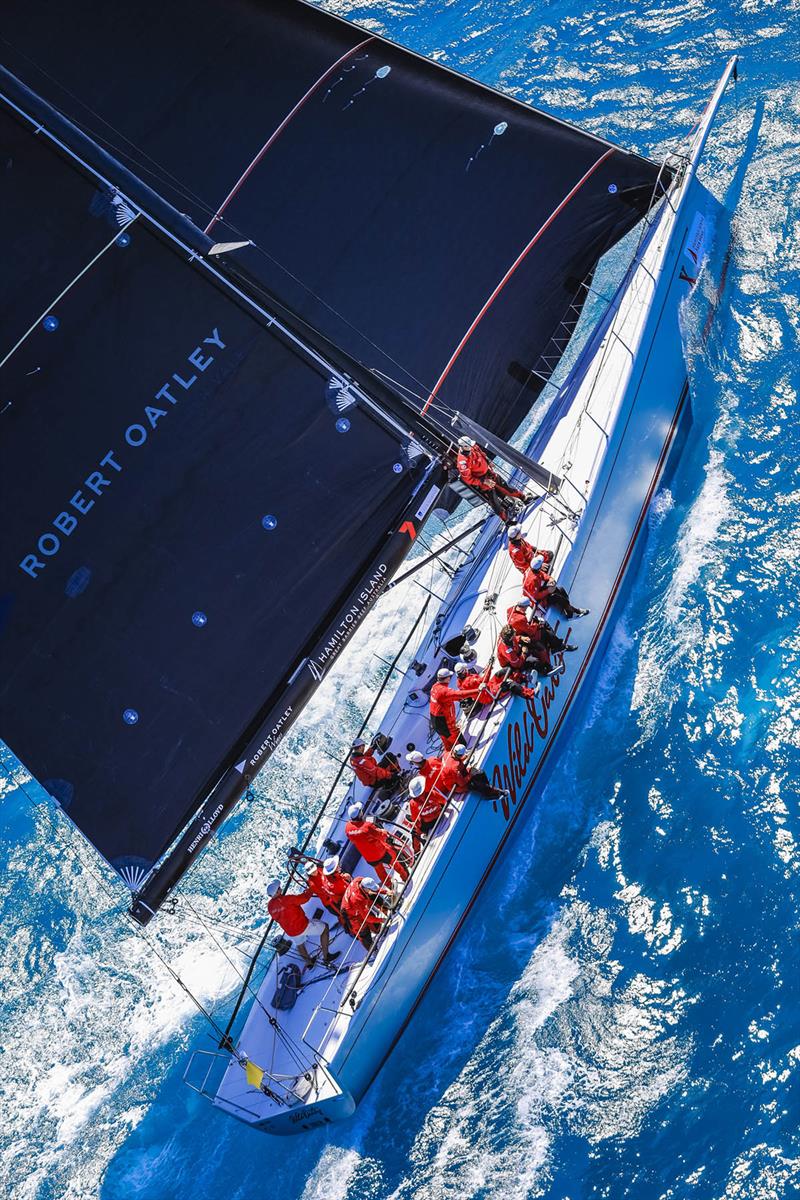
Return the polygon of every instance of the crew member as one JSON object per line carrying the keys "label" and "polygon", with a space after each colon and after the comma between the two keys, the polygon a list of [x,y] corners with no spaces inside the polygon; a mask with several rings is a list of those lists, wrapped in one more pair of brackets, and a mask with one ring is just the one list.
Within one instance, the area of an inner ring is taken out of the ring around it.
{"label": "crew member", "polygon": [[501,628],[496,649],[496,656],[499,667],[509,669],[510,678],[521,683],[528,671],[535,666],[535,657],[528,654],[529,643],[520,636],[516,634],[511,626],[507,624]]}
{"label": "crew member", "polygon": [[557,585],[555,580],[544,570],[544,558],[538,554],[533,560],[523,579],[523,590],[534,603],[544,606],[551,604],[569,620],[587,615],[590,611],[573,606],[565,589]]}
{"label": "crew member", "polygon": [[365,949],[370,950],[387,914],[384,900],[381,896],[377,881],[369,876],[357,876],[350,881],[343,895],[341,904],[342,922],[347,932],[361,942]]}
{"label": "crew member", "polygon": [[454,669],[457,679],[457,685],[459,690],[463,690],[462,685],[466,686],[468,682],[481,674],[481,672],[475,660],[469,662],[461,661],[455,664]]}
{"label": "crew member", "polygon": [[530,566],[532,559],[538,555],[542,556],[546,569],[551,564],[554,552],[544,549],[538,549],[525,539],[520,525],[515,524],[508,527],[509,544],[508,549],[511,560],[515,567],[524,575]]}
{"label": "crew member", "polygon": [[393,779],[400,774],[400,768],[394,755],[385,755],[379,764],[374,754],[374,746],[368,746],[364,738],[358,737],[352,743],[349,764],[360,783],[369,788],[373,788],[380,784]]}
{"label": "crew member", "polygon": [[511,625],[507,624],[501,629],[497,646],[497,658],[499,666],[510,668],[511,678],[517,682],[524,682],[526,675],[532,670],[542,677],[557,673],[562,668],[553,666],[549,652],[543,642],[534,640],[522,634],[516,633]]}
{"label": "crew member", "polygon": [[381,882],[386,882],[389,878],[389,871],[394,871],[403,882],[408,879],[409,872],[406,860],[406,848],[402,841],[377,825],[373,817],[365,817],[363,805],[355,802],[348,809],[348,821],[345,827],[346,836],[358,850],[365,862],[374,868]]}
{"label": "crew member", "polygon": [[339,919],[341,918],[341,900],[347,886],[351,880],[351,876],[339,868],[339,860],[337,856],[327,858],[321,866],[315,862],[311,862],[308,867],[308,885],[311,892],[318,897],[324,906]]}
{"label": "crew member", "polygon": [[453,672],[447,668],[440,668],[437,673],[437,681],[430,690],[430,712],[433,729],[439,734],[446,749],[450,748],[455,742],[459,734],[456,718],[455,702],[463,698],[461,690],[450,688],[449,683]]}
{"label": "crew member", "polygon": [[481,448],[470,437],[459,437],[458,442],[458,450],[456,464],[459,475],[462,481],[479,493],[503,521],[507,523],[509,519],[510,500],[527,500],[525,493],[510,487],[502,482]]}
{"label": "crew member", "polygon": [[407,758],[414,768],[415,774],[420,775],[428,782],[435,782],[438,777],[442,762],[441,758],[435,756],[431,756],[427,758],[418,750],[414,750],[407,755]]}
{"label": "crew member", "polygon": [[419,854],[423,842],[436,825],[447,802],[447,796],[430,780],[425,779],[421,774],[413,777],[409,785],[409,812],[411,820],[412,844],[415,855]]}
{"label": "crew member", "polygon": [[568,643],[557,635],[547,621],[537,616],[528,596],[523,596],[522,600],[507,610],[507,622],[519,637],[529,638],[534,652],[538,658],[540,646],[549,659],[547,652],[572,652],[579,648],[574,644]]}
{"label": "crew member", "polygon": [[448,794],[452,791],[458,792],[473,791],[484,797],[496,799],[506,794],[506,790],[493,787],[484,771],[469,767],[465,761],[468,751],[464,744],[458,744],[446,753],[443,760],[439,784],[442,790]]}
{"label": "crew member", "polygon": [[278,924],[299,954],[307,966],[312,966],[315,960],[307,951],[305,943],[309,937],[319,941],[325,966],[329,966],[339,956],[338,952],[331,954],[329,950],[329,930],[326,922],[316,918],[309,918],[302,907],[313,895],[311,888],[307,887],[304,892],[297,894],[286,893],[282,888],[280,880],[274,878],[267,886],[267,894],[270,898],[267,905],[268,914]]}

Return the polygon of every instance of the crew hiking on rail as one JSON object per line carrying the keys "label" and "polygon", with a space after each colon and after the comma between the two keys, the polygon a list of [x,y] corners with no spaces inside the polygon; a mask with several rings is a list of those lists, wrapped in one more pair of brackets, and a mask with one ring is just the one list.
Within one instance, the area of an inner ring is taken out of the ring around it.
{"label": "crew hiking on rail", "polygon": [[534,499],[530,495],[503,482],[481,448],[471,438],[464,436],[458,439],[456,466],[460,479],[480,496],[505,523],[509,522],[525,504]]}

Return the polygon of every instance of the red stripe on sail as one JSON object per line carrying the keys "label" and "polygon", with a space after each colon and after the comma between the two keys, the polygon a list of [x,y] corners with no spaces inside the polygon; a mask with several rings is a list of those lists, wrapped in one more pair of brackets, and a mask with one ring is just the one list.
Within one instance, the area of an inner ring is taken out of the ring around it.
{"label": "red stripe on sail", "polygon": [[358,51],[375,39],[370,36],[350,49],[332,64],[314,83],[294,106],[267,140],[230,191],[206,227],[204,233],[208,234],[215,224],[221,217],[226,208],[235,197],[254,169],[260,162],[296,114],[329,78],[335,71]]}
{"label": "red stripe on sail", "polygon": [[514,261],[488,298],[474,319],[456,348],[421,410],[422,415],[427,411],[473,333],[487,312],[528,254],[558,216],[596,170],[614,151],[613,147],[607,150],[585,173],[546,220]]}

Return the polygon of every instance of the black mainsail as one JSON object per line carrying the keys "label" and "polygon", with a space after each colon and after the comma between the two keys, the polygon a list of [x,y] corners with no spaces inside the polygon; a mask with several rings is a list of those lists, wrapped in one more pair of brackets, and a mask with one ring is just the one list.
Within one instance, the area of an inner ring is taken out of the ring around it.
{"label": "black mainsail", "polygon": [[[523,385],[600,255],[634,224],[654,199],[659,167],[486,89],[300,3],[143,3],[126,15],[124,39],[108,6],[87,2],[77,14],[55,8],[42,46],[37,5],[12,3],[3,17],[11,64],[34,85],[160,194],[158,218],[124,189],[131,176],[107,157],[105,176],[76,154],[67,121],[60,152],[3,94],[0,127],[6,169],[0,198],[7,239],[0,303],[0,463],[6,531],[0,574],[0,734],[137,895],[133,913],[146,923],[263,764],[402,558],[440,491],[436,429],[455,408],[504,439],[519,423],[537,390]],[[255,243],[219,260],[205,257],[212,240],[234,240]],[[417,394],[414,415],[399,397]]]}

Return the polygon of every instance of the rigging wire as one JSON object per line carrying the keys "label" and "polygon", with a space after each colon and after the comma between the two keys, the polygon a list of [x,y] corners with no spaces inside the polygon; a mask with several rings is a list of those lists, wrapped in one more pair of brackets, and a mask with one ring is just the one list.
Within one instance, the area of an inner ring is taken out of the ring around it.
{"label": "rigging wire", "polygon": [[[151,951],[161,962],[175,982],[186,994],[198,1011],[210,1025],[216,1036],[221,1034],[221,1027],[210,1012],[193,992],[153,940],[148,936],[143,928],[131,920],[130,924],[135,932],[141,936]],[[70,849],[81,865],[95,880],[112,901],[112,906],[106,915],[110,917],[120,915],[127,915],[127,903],[120,905],[117,894],[91,861],[85,857],[80,842],[70,845]],[[13,789],[19,789],[33,809],[38,810],[43,808],[49,813],[49,807],[36,799],[29,793],[26,779],[17,779],[5,762],[0,760],[0,768]],[[24,768],[20,768],[24,774],[28,775]]]}

